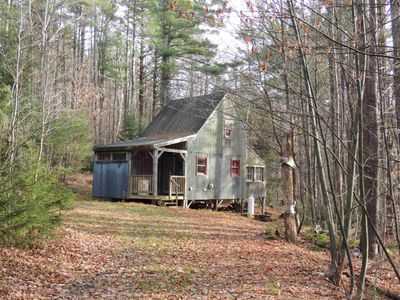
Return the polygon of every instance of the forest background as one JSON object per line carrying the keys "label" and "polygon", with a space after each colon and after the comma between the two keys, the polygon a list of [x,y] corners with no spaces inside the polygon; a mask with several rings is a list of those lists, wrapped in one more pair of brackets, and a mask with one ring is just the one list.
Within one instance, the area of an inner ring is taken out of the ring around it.
{"label": "forest background", "polygon": [[[67,173],[91,168],[92,145],[133,138],[170,99],[206,94],[219,90],[229,91],[234,96],[243,121],[251,132],[250,143],[268,163],[268,201],[270,205],[287,207],[296,206],[296,215],[287,210],[284,216],[288,241],[295,242],[302,224],[327,228],[330,244],[332,281],[339,285],[346,258],[353,284],[354,276],[348,244],[357,243],[364,255],[359,278],[360,286],[364,285],[368,259],[380,254],[386,257],[399,277],[388,246],[400,249],[398,218],[400,199],[399,190],[400,66],[400,3],[393,0],[342,0],[306,1],[302,0],[244,1],[238,6],[232,6],[228,1],[184,0],[143,1],[107,0],[64,1],[50,0],[8,0],[0,3],[0,237],[2,244],[29,244],[46,235],[58,224],[60,210],[67,207],[74,196],[61,183]],[[281,179],[280,156],[294,158],[297,168],[289,170],[293,182],[290,196]],[[238,37],[238,47],[223,45],[226,35]]]}

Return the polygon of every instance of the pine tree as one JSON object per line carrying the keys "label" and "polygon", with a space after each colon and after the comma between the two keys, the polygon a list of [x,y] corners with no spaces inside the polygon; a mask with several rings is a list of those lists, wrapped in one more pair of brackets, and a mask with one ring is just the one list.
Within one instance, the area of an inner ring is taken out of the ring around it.
{"label": "pine tree", "polygon": [[[182,71],[186,70],[187,66],[194,68],[200,72],[215,72],[217,68],[210,68],[210,61],[216,54],[216,45],[212,44],[208,39],[204,37],[205,30],[200,28],[200,24],[205,20],[212,24],[215,19],[210,13],[207,7],[200,1],[180,1],[165,0],[161,1],[152,1],[149,5],[149,9],[153,17],[153,25],[152,27],[156,49],[161,59],[160,70],[160,99],[162,107],[171,98],[171,82],[175,75]],[[221,68],[217,70],[221,73],[225,68]]]}

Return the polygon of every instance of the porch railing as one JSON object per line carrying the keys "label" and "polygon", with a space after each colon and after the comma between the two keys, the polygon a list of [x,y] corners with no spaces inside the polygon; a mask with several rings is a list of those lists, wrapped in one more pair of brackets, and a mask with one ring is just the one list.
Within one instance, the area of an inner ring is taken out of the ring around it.
{"label": "porch railing", "polygon": [[174,195],[176,196],[185,194],[186,184],[186,180],[185,176],[170,176],[169,189],[169,194],[170,198]]}
{"label": "porch railing", "polygon": [[153,176],[151,175],[135,175],[131,176],[131,193],[134,194],[148,194],[153,193]]}

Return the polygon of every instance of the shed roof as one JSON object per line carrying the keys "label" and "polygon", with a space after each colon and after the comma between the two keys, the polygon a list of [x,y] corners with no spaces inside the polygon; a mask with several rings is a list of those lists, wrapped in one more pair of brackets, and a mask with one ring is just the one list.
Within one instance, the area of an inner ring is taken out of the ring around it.
{"label": "shed roof", "polygon": [[172,100],[167,103],[161,110],[156,117],[138,137],[131,140],[102,145],[97,145],[92,149],[95,151],[103,151],[112,150],[116,151],[123,150],[129,150],[133,147],[158,145],[170,142],[178,142],[185,141],[197,133],[224,97],[225,92],[217,92],[208,95]]}

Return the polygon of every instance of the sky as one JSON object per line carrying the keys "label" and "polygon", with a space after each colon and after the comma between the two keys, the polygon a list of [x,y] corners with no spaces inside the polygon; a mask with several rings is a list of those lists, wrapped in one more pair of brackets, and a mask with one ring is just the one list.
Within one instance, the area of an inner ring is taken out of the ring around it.
{"label": "sky", "polygon": [[246,0],[232,0],[228,2],[228,7],[231,7],[231,12],[225,16],[224,21],[224,27],[218,28],[213,28],[213,33],[208,33],[207,36],[213,43],[218,45],[218,49],[219,55],[223,59],[232,59],[238,52],[238,47],[243,48],[244,44],[241,40],[237,38],[237,31],[240,25],[240,21],[239,12],[246,10]]}

